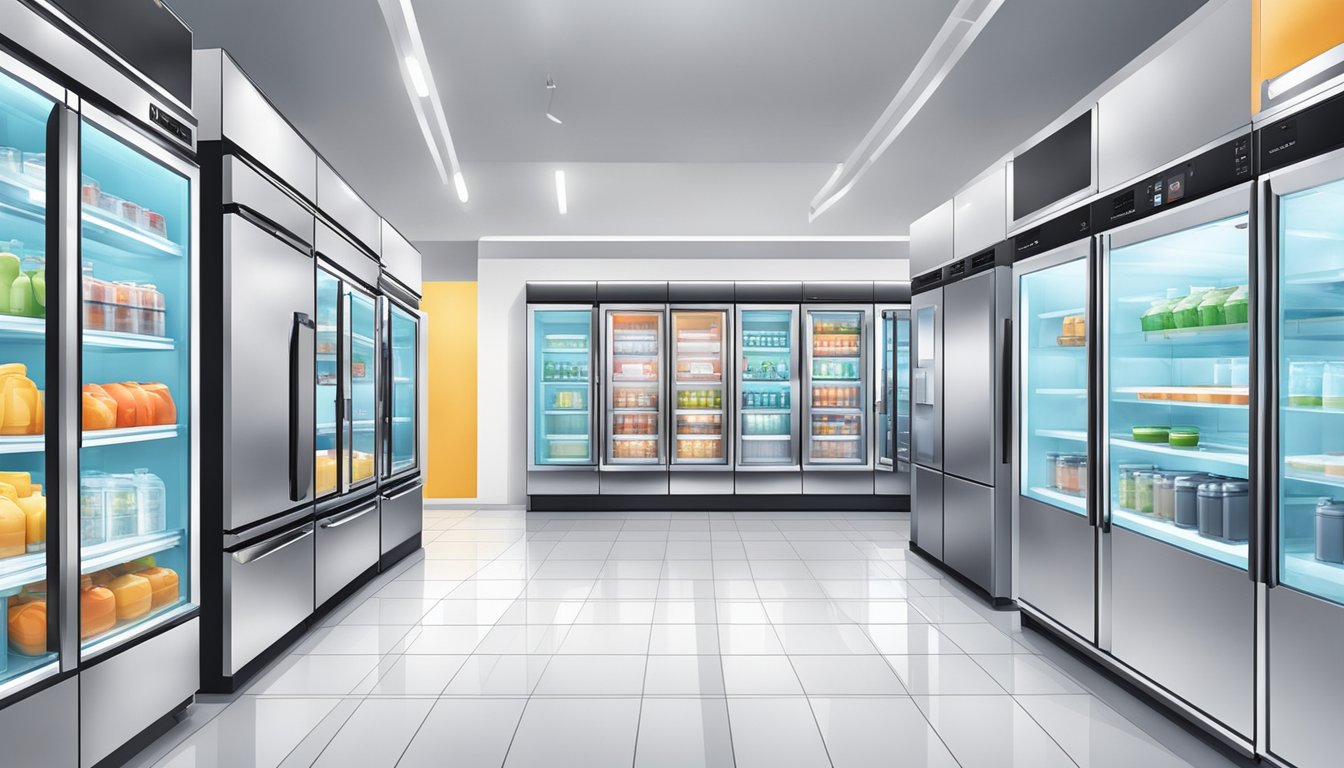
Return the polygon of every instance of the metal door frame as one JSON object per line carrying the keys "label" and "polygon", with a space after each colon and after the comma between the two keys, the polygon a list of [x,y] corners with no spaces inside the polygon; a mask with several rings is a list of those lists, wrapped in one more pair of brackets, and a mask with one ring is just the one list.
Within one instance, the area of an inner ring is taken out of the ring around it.
{"label": "metal door frame", "polygon": [[669,465],[668,444],[667,403],[659,402],[658,415],[659,435],[657,441],[659,453],[658,463],[638,464],[618,464],[607,456],[614,442],[610,427],[615,424],[607,419],[614,407],[607,402],[615,384],[613,339],[609,337],[610,313],[640,312],[659,316],[659,360],[658,380],[655,390],[661,401],[667,389],[667,372],[668,305],[655,303],[611,303],[598,305],[602,338],[602,349],[603,373],[610,367],[612,375],[602,388],[602,446],[599,470],[605,472],[666,472]]}
{"label": "metal door frame", "polygon": [[[386,412],[381,420],[383,428],[382,443],[386,445],[382,457],[386,463],[386,467],[379,467],[378,475],[381,481],[389,484],[397,482],[400,478],[414,474],[420,470],[422,457],[419,450],[420,424],[423,416],[419,411],[419,397],[422,371],[419,364],[420,340],[420,314],[399,300],[384,293],[378,296],[381,307],[378,316],[382,326],[378,339],[386,344],[386,356],[379,355],[380,381],[385,385],[386,397],[385,401]],[[393,473],[392,468],[392,445],[393,433],[392,410],[394,390],[392,359],[393,350],[392,337],[392,313],[394,308],[403,311],[412,323],[415,331],[414,336],[413,380],[416,404],[416,415],[413,421],[414,462],[410,467]]]}
{"label": "metal door frame", "polygon": [[[603,396],[598,385],[600,378],[600,366],[597,361],[601,341],[598,326],[598,314],[596,306],[588,304],[527,304],[527,329],[525,342],[527,381],[527,418],[528,471],[550,472],[561,471],[596,471],[600,461],[599,419],[600,400]],[[536,463],[536,389],[538,381],[535,369],[535,344],[540,343],[534,338],[537,313],[554,311],[573,312],[588,312],[590,332],[588,348],[589,376],[588,381],[589,463],[564,465],[541,465]]]}
{"label": "metal door frame", "polygon": [[791,464],[767,464],[747,465],[742,463],[742,443],[744,436],[742,425],[743,411],[741,394],[745,381],[740,360],[734,366],[734,398],[738,401],[735,416],[737,450],[737,462],[734,466],[734,471],[747,472],[801,472],[801,447],[800,424],[802,409],[800,402],[801,390],[800,367],[802,339],[800,329],[802,304],[786,303],[782,304],[737,304],[735,314],[735,342],[740,349],[745,347],[741,343],[745,313],[749,311],[785,311],[791,313],[790,374],[790,416]]}
{"label": "metal door frame", "polygon": [[[734,409],[730,370],[734,360],[732,335],[734,328],[735,305],[731,303],[686,303],[668,305],[667,320],[667,361],[670,371],[667,380],[666,402],[668,409],[668,470],[678,472],[732,472],[735,460],[734,447],[733,419],[729,417]],[[675,356],[676,344],[673,321],[674,314],[681,311],[692,312],[723,312],[725,320],[721,333],[721,377],[720,386],[722,390],[721,431],[721,440],[724,444],[724,462],[717,464],[677,464],[673,448],[675,436],[675,399],[676,385]]]}
{"label": "metal door frame", "polygon": [[342,278],[342,309],[344,315],[340,322],[341,328],[352,321],[355,293],[368,298],[373,306],[373,328],[370,342],[374,348],[374,354],[370,364],[374,366],[372,373],[374,384],[374,411],[372,416],[374,437],[373,455],[375,462],[374,472],[370,477],[357,483],[352,480],[354,453],[353,371],[353,338],[355,330],[352,324],[349,333],[341,339],[343,357],[340,375],[345,397],[343,409],[338,407],[338,416],[350,429],[350,439],[349,452],[350,472],[341,474],[340,481],[341,496],[377,483],[378,479],[377,455],[381,432],[378,416],[377,392],[380,373],[377,350],[381,327],[379,321],[377,293],[368,289],[358,282]]}
{"label": "metal door frame", "polygon": [[801,461],[804,471],[843,472],[874,471],[874,455],[870,449],[872,424],[871,413],[867,405],[870,395],[869,352],[867,340],[873,338],[872,326],[874,321],[873,304],[841,303],[803,303],[800,312],[805,348],[799,350],[806,353],[806,362],[803,366],[803,421],[811,428],[812,405],[811,400],[813,337],[813,326],[810,320],[811,312],[861,312],[858,373],[860,389],[857,408],[861,421],[862,438],[856,442],[864,449],[864,462],[849,464],[814,464],[809,459],[813,434],[808,431],[806,449],[800,443]]}

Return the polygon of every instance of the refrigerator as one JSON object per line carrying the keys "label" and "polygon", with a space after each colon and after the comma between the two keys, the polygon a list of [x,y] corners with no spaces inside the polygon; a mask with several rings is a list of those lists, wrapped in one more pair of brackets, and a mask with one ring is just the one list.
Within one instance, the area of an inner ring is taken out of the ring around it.
{"label": "refrigerator", "polygon": [[597,382],[599,333],[597,325],[596,282],[531,282],[526,285],[527,313],[528,450],[527,491],[529,497],[555,495],[597,496],[598,492],[599,440],[599,409]]}
{"label": "refrigerator", "polygon": [[[149,46],[133,46],[114,65],[90,53],[105,47],[98,29],[85,28],[64,13],[8,0],[0,4],[5,40],[0,46],[0,354],[4,408],[0,420],[0,590],[7,613],[0,650],[0,737],[7,746],[5,760],[14,764],[86,766],[117,762],[192,702],[197,685],[199,459],[198,442],[198,180],[190,93],[170,89],[136,66]],[[189,66],[190,33],[168,11],[130,8],[126,22],[175,26],[177,37],[152,40],[173,68]]]}
{"label": "refrigerator", "polygon": [[910,288],[908,282],[875,284],[873,348],[873,416],[874,494],[907,496],[910,492],[911,455],[910,450]]}
{"label": "refrigerator", "polygon": [[[1255,734],[1257,584],[1257,485],[1254,410],[1258,353],[1248,311],[1255,299],[1250,136],[1245,135],[1158,173],[1093,205],[1093,225],[1101,231],[1097,314],[1101,342],[1100,473],[1095,475],[1100,529],[1098,644],[1120,666],[1202,726],[1248,751]],[[1199,653],[1173,653],[1173,639],[1181,645]]]}
{"label": "refrigerator", "polygon": [[800,365],[800,311],[803,284],[784,282],[736,283],[734,290],[736,301],[736,345],[740,358],[736,371],[736,464],[734,468],[734,493],[744,495],[799,495],[803,491],[800,443],[801,386]]}
{"label": "refrigerator", "polygon": [[599,375],[602,439],[599,491],[602,495],[665,495],[669,493],[668,384],[667,283],[598,283],[598,313],[602,347],[601,367]]}
{"label": "refrigerator", "polygon": [[916,279],[912,285],[914,322],[914,446],[916,463],[912,509],[912,545],[980,589],[995,602],[1008,602],[1012,598],[1011,430],[1011,247],[1005,242]]}
{"label": "refrigerator", "polygon": [[1344,317],[1340,309],[1344,286],[1344,264],[1339,246],[1344,239],[1344,160],[1337,129],[1344,103],[1337,97],[1259,127],[1261,175],[1258,188],[1260,240],[1259,282],[1263,286],[1259,324],[1265,364],[1254,369],[1262,373],[1263,472],[1262,507],[1266,512],[1264,544],[1265,623],[1261,662],[1265,670],[1266,750],[1278,761],[1304,768],[1337,765],[1333,714],[1344,707],[1344,678],[1335,641],[1344,634],[1344,561],[1339,498],[1344,496],[1343,440]]}
{"label": "refrigerator", "polygon": [[870,361],[873,327],[873,283],[805,283],[802,312],[805,356],[803,368],[803,422],[808,433],[803,450],[803,490],[804,494],[846,495],[851,494],[873,495],[874,487],[873,466]]}
{"label": "refrigerator", "polygon": [[1089,406],[1095,346],[1090,339],[1094,271],[1093,238],[1088,237],[1088,209],[1063,217],[1062,227],[1051,222],[1014,238],[1013,297],[1013,326],[1016,332],[1014,378],[1014,516],[1018,542],[1016,588],[1018,606],[1035,617],[1052,623],[1088,643],[1096,641],[1096,521],[1091,479],[1095,461],[1091,428],[1093,413]]}
{"label": "refrigerator", "polygon": [[380,381],[378,411],[381,415],[382,439],[379,449],[380,563],[384,568],[420,546],[423,517],[423,496],[422,463],[426,436],[422,424],[425,408],[426,339],[420,310],[421,256],[409,242],[386,221],[382,221],[379,288],[380,348],[379,361]]}
{"label": "refrigerator", "polygon": [[669,489],[670,494],[701,494],[730,495],[734,492],[731,372],[733,368],[734,283],[685,282],[668,284],[670,377],[667,396],[670,408]]}

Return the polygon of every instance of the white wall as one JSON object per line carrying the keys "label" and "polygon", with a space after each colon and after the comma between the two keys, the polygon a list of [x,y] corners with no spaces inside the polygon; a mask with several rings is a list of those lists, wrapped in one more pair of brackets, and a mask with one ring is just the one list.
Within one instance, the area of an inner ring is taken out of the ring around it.
{"label": "white wall", "polygon": [[478,500],[485,504],[525,504],[526,462],[526,317],[525,284],[529,281],[560,280],[904,280],[909,278],[907,251],[903,242],[505,242],[482,240],[478,251]]}

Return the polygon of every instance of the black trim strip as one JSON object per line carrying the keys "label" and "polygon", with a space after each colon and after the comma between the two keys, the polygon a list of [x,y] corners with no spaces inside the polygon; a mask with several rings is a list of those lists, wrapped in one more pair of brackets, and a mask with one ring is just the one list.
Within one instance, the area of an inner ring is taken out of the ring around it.
{"label": "black trim strip", "polygon": [[311,258],[313,254],[312,248],[301,238],[285,229],[267,217],[252,208],[240,203],[222,204],[221,210],[224,215],[237,215],[249,223],[265,231],[289,246]]}

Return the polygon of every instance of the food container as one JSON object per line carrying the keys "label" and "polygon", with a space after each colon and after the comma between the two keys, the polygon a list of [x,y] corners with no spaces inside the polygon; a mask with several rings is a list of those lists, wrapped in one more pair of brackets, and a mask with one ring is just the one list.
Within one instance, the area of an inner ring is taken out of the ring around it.
{"label": "food container", "polygon": [[140,226],[141,210],[139,205],[133,202],[127,200],[123,200],[120,205],[119,214],[123,219],[135,226]]}
{"label": "food container", "polygon": [[105,479],[103,486],[107,519],[108,541],[138,536],[138,518],[137,491],[133,476],[127,475],[112,475]]}
{"label": "food container", "polygon": [[1176,327],[1173,314],[1173,309],[1179,299],[1162,299],[1151,303],[1150,307],[1141,317],[1141,326],[1143,331],[1148,332],[1170,330]]}
{"label": "food container", "polygon": [[120,214],[122,199],[113,195],[100,191],[98,197],[97,207],[115,216],[119,216]]}
{"label": "food container", "polygon": [[1236,288],[1227,298],[1223,305],[1224,320],[1226,324],[1246,324],[1249,319],[1249,286],[1243,285]]}
{"label": "food container", "polygon": [[166,225],[166,220],[163,215],[146,209],[142,209],[139,223],[142,228],[160,237],[167,238]]}
{"label": "food container", "polygon": [[140,292],[135,283],[127,281],[119,281],[111,285],[111,296],[112,330],[124,333],[139,333],[140,317]]}
{"label": "food container", "polygon": [[1132,511],[1151,516],[1154,512],[1154,485],[1159,473],[1155,471],[1140,471],[1135,473],[1135,502]]}
{"label": "food container", "polygon": [[1199,306],[1200,325],[1205,327],[1226,325],[1224,307],[1225,302],[1236,289],[1232,288],[1222,288],[1208,291],[1205,295]]}
{"label": "food container", "polygon": [[1344,361],[1332,361],[1324,364],[1322,376],[1322,405],[1327,408],[1344,409]]}
{"label": "food container", "polygon": [[87,176],[83,176],[81,183],[81,200],[83,204],[96,207],[99,202],[99,197],[101,192],[99,184],[97,181]]}
{"label": "food container", "polygon": [[1179,329],[1196,327],[1200,326],[1200,316],[1199,307],[1209,289],[1193,289],[1191,294],[1182,299],[1173,306],[1172,313],[1175,327]]}
{"label": "food container", "polygon": [[105,477],[100,475],[91,475],[80,478],[80,542],[83,547],[100,544],[107,540],[106,507],[104,492]]}
{"label": "food container", "polygon": [[80,604],[81,639],[86,639],[112,629],[116,623],[116,601],[112,592],[104,586],[96,585],[91,575],[86,575],[81,578]]}
{"label": "food container", "polygon": [[1305,407],[1320,407],[1323,403],[1323,383],[1325,363],[1318,361],[1289,361],[1288,402],[1290,406]]}
{"label": "food container", "polygon": [[23,174],[23,153],[17,148],[5,146],[0,146],[0,170],[4,170],[16,174]]}
{"label": "food container", "polygon": [[1059,490],[1064,493],[1072,495],[1081,495],[1084,486],[1082,476],[1085,470],[1085,459],[1075,455],[1064,455],[1059,458]]}
{"label": "food container", "polygon": [[156,533],[166,529],[166,489],[163,480],[142,467],[135,470],[134,479],[138,520],[137,525],[140,534]]}
{"label": "food container", "polygon": [[139,285],[139,332],[146,335],[161,336],[166,336],[166,320],[163,294],[152,284]]}
{"label": "food container", "polygon": [[1230,373],[1230,382],[1232,387],[1249,387],[1249,361],[1247,357],[1232,358]]}
{"label": "food container", "polygon": [[1153,466],[1149,464],[1122,464],[1119,468],[1119,506],[1124,509],[1133,510],[1137,508],[1136,489],[1136,473],[1143,471],[1153,471]]}
{"label": "food container", "polygon": [[1199,429],[1196,427],[1172,427],[1168,434],[1168,442],[1172,447],[1185,448],[1193,448],[1198,446],[1199,442]]}
{"label": "food container", "polygon": [[1200,485],[1197,496],[1198,531],[1202,536],[1229,543],[1247,542],[1249,531],[1249,483],[1242,481],[1213,481]]}
{"label": "food container", "polygon": [[1157,518],[1171,522],[1175,516],[1176,497],[1175,482],[1180,473],[1163,471],[1156,473],[1154,480],[1153,499],[1154,497],[1153,513]]}
{"label": "food container", "polygon": [[1134,441],[1144,443],[1164,443],[1168,441],[1170,428],[1165,426],[1137,426],[1132,429],[1132,437]]}
{"label": "food container", "polygon": [[31,178],[45,182],[46,178],[46,168],[47,166],[45,153],[25,153],[23,160],[23,165],[22,169],[23,173]]}
{"label": "food container", "polygon": [[1213,476],[1201,473],[1187,474],[1173,476],[1174,510],[1172,521],[1178,527],[1189,529],[1198,528],[1198,491],[1200,486],[1215,479]]}
{"label": "food container", "polygon": [[1046,468],[1045,477],[1047,487],[1054,489],[1060,489],[1059,476],[1059,462],[1062,454],[1055,452],[1049,452],[1045,454],[1045,462]]}
{"label": "food container", "polygon": [[1344,565],[1344,503],[1328,498],[1321,498],[1318,503],[1316,511],[1315,557],[1319,561]]}

